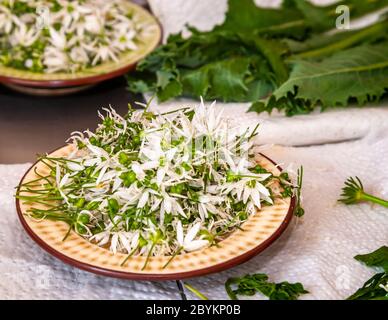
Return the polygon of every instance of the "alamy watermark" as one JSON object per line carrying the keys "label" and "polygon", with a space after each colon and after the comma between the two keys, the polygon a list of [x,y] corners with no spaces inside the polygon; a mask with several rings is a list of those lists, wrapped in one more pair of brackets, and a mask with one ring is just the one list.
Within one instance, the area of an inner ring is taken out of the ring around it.
{"label": "alamy watermark", "polygon": [[36,27],[39,31],[40,30],[47,28],[50,24],[50,11],[49,7],[45,6],[38,6],[36,9],[37,18],[36,21]]}
{"label": "alamy watermark", "polygon": [[350,28],[350,9],[348,6],[344,5],[338,5],[336,9],[336,14],[339,15],[336,20],[336,28],[340,30],[349,30]]}

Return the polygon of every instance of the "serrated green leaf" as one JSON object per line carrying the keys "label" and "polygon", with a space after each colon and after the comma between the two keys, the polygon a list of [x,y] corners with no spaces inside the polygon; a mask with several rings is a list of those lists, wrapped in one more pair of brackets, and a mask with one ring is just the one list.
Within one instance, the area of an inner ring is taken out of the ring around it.
{"label": "serrated green leaf", "polygon": [[284,84],[274,91],[273,96],[265,102],[256,103],[251,107],[251,111],[262,110],[270,111],[274,108],[285,111],[289,115],[301,113],[298,108],[302,108],[302,112],[312,110],[315,106],[320,105],[324,108],[339,106],[347,106],[350,99],[355,99],[361,106],[367,102],[376,101],[380,99],[386,91],[388,87],[388,43],[384,43],[376,45],[367,45],[357,47],[340,52],[330,57],[319,62],[301,61],[295,62],[290,77]]}
{"label": "serrated green leaf", "polygon": [[[229,8],[224,22],[209,32],[202,32],[189,26],[190,38],[184,38],[181,34],[171,35],[166,44],[158,48],[144,60],[139,63],[133,76],[128,76],[128,85],[131,91],[136,92],[156,91],[159,99],[163,101],[182,95],[197,98],[201,95],[207,99],[216,99],[239,102],[256,101],[251,107],[251,111],[271,111],[274,107],[285,111],[286,115],[291,115],[311,112],[317,106],[327,107],[346,106],[353,98],[361,104],[370,101],[376,101],[384,94],[387,82],[385,61],[378,61],[383,55],[387,56],[387,21],[377,23],[364,29],[334,34],[319,33],[335,26],[335,20],[338,15],[335,10],[339,4],[347,5],[350,9],[352,19],[388,5],[388,0],[373,1],[357,0],[345,0],[329,6],[316,6],[301,0],[285,0],[280,10],[257,7],[252,0],[228,0]],[[265,101],[258,101],[272,92],[275,94]],[[367,49],[366,44],[381,46]],[[298,42],[294,40],[303,38],[304,42]],[[353,51],[341,51],[348,48]]]}

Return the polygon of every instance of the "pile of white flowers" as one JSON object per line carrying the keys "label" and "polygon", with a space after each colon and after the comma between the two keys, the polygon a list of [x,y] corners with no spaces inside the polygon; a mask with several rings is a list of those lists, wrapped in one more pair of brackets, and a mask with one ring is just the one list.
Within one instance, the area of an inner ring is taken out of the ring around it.
{"label": "pile of white flowers", "polygon": [[[71,139],[74,151],[65,158],[42,157],[51,172],[48,179],[43,179],[39,189],[48,188],[50,197],[57,197],[61,200],[57,208],[44,210],[32,209],[30,213],[33,218],[42,218],[66,221],[77,233],[101,246],[109,246],[110,251],[126,253],[130,255],[169,256],[201,249],[224,239],[252,215],[260,211],[262,206],[273,204],[274,200],[291,196],[292,185],[286,176],[276,177],[258,164],[252,151],[252,139],[256,134],[255,130],[232,129],[213,105],[206,107],[202,101],[196,108],[185,108],[163,114],[155,114],[148,111],[130,111],[124,118],[111,109],[105,109],[107,116],[100,115],[102,122],[95,131],[75,132]],[[51,184],[46,182],[55,176]],[[42,196],[42,190],[37,196]]]}
{"label": "pile of white flowers", "polygon": [[123,0],[57,0],[53,1],[45,0],[0,0],[0,64],[16,68],[39,72],[51,73],[60,72],[74,72],[95,66],[106,61],[117,61],[121,53],[137,49],[137,38],[146,27],[130,9],[123,4]]}

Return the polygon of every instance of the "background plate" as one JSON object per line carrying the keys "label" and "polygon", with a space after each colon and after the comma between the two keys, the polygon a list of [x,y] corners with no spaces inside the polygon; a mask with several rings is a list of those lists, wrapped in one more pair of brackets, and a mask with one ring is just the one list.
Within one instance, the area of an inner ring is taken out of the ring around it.
{"label": "background plate", "polygon": [[[277,200],[273,206],[263,207],[261,211],[249,218],[242,226],[242,230],[237,230],[219,244],[199,251],[181,254],[175,257],[167,267],[163,269],[163,267],[170,257],[151,257],[145,269],[142,270],[146,257],[131,257],[124,266],[119,266],[127,255],[118,253],[114,254],[107,249],[94,245],[72,231],[66,241],[62,241],[68,229],[67,223],[45,220],[37,222],[24,215],[30,206],[16,199],[16,206],[20,221],[27,232],[41,247],[56,257],[69,264],[88,271],[108,276],[130,279],[143,280],[175,280],[204,275],[225,270],[244,262],[261,252],[279,237],[286,228],[292,218],[295,206],[295,198],[287,198],[281,200]],[[48,169],[40,162],[36,162],[28,171],[22,179],[21,184],[37,178],[33,168],[44,173]],[[277,175],[281,172],[274,162],[262,155],[257,155],[257,161],[268,170]],[[51,156],[58,157],[67,155],[72,149],[70,145],[52,152]]]}
{"label": "background plate", "polygon": [[122,0],[123,6],[127,6],[129,10],[133,10],[134,14],[138,15],[140,22],[148,25],[147,32],[142,35],[137,50],[125,53],[119,56],[119,62],[112,61],[104,63],[92,68],[87,69],[80,72],[72,73],[55,73],[51,74],[37,73],[6,67],[0,65],[0,82],[31,87],[48,88],[77,86],[82,85],[93,84],[125,74],[134,67],[137,62],[154,50],[161,40],[161,28],[156,19],[147,11],[141,7],[126,0]]}

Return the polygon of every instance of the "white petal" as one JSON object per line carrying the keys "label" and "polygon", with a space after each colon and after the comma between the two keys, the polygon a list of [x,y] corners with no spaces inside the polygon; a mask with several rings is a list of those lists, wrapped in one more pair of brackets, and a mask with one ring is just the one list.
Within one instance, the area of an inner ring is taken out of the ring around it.
{"label": "white petal", "polygon": [[83,165],[73,162],[68,162],[68,164],[67,165],[70,170],[75,171],[80,171],[85,169]]}
{"label": "white petal", "polygon": [[182,224],[180,220],[177,223],[176,230],[177,236],[177,240],[180,245],[183,246],[184,242],[184,240],[183,229]]}
{"label": "white petal", "polygon": [[167,213],[171,213],[172,211],[172,202],[170,198],[169,197],[165,197],[164,201],[163,199],[163,204],[164,208]]}
{"label": "white petal", "polygon": [[159,168],[157,172],[157,181],[156,181],[158,186],[160,186],[162,182],[164,177],[165,177],[166,172],[165,168]]}
{"label": "white petal", "polygon": [[67,184],[67,183],[69,179],[69,173],[66,173],[61,180],[59,184],[59,187],[62,187]]}
{"label": "white petal", "polygon": [[96,181],[96,185],[99,185],[102,180],[103,177],[108,168],[108,167],[106,164],[101,170],[99,175]]}
{"label": "white petal", "polygon": [[139,240],[139,232],[136,232],[131,241],[131,248],[133,249],[137,247]]}
{"label": "white petal", "polygon": [[159,162],[157,161],[149,161],[151,162],[147,162],[142,165],[142,169],[144,170],[148,170],[156,168],[159,166]]}
{"label": "white petal", "polygon": [[184,250],[189,252],[192,251],[198,250],[208,245],[210,243],[206,240],[195,240],[184,246]]}
{"label": "white petal", "polygon": [[89,144],[87,144],[88,149],[93,153],[98,156],[102,156],[106,158],[109,158],[109,154],[103,149],[99,147]]}
{"label": "white petal", "polygon": [[175,201],[174,206],[175,212],[177,212],[185,218],[187,218],[187,217],[184,211],[180,205],[177,201]]}
{"label": "white petal", "polygon": [[204,204],[200,203],[198,206],[199,215],[200,215],[202,221],[206,220],[205,219],[206,213],[207,213]]}
{"label": "white petal", "polygon": [[117,251],[118,240],[118,236],[116,232],[112,237],[111,242],[110,249],[115,255]]}
{"label": "white petal", "polygon": [[143,208],[146,204],[148,200],[149,194],[148,190],[147,192],[146,190],[141,196],[138,203],[137,207],[139,208]]}
{"label": "white petal", "polygon": [[243,202],[245,203],[247,202],[250,195],[251,193],[251,189],[250,191],[251,187],[250,189],[247,185],[244,189],[243,194]]}
{"label": "white petal", "polygon": [[264,187],[261,183],[256,182],[256,184],[255,189],[256,187],[259,191],[261,193],[266,196],[270,196],[270,193],[268,189]]}
{"label": "white petal", "polygon": [[122,182],[122,180],[118,177],[116,177],[113,184],[112,191],[114,192],[121,186]]}
{"label": "white petal", "polygon": [[189,243],[195,238],[199,231],[201,227],[201,223],[199,222],[198,222],[188,230],[187,235],[185,237],[184,241],[185,245]]}
{"label": "white petal", "polygon": [[129,241],[127,237],[121,232],[119,234],[119,238],[122,245],[127,251],[128,252],[132,251],[131,250],[130,242]]}
{"label": "white petal", "polygon": [[260,195],[259,191],[255,188],[251,191],[251,198],[256,207],[261,208]]}

